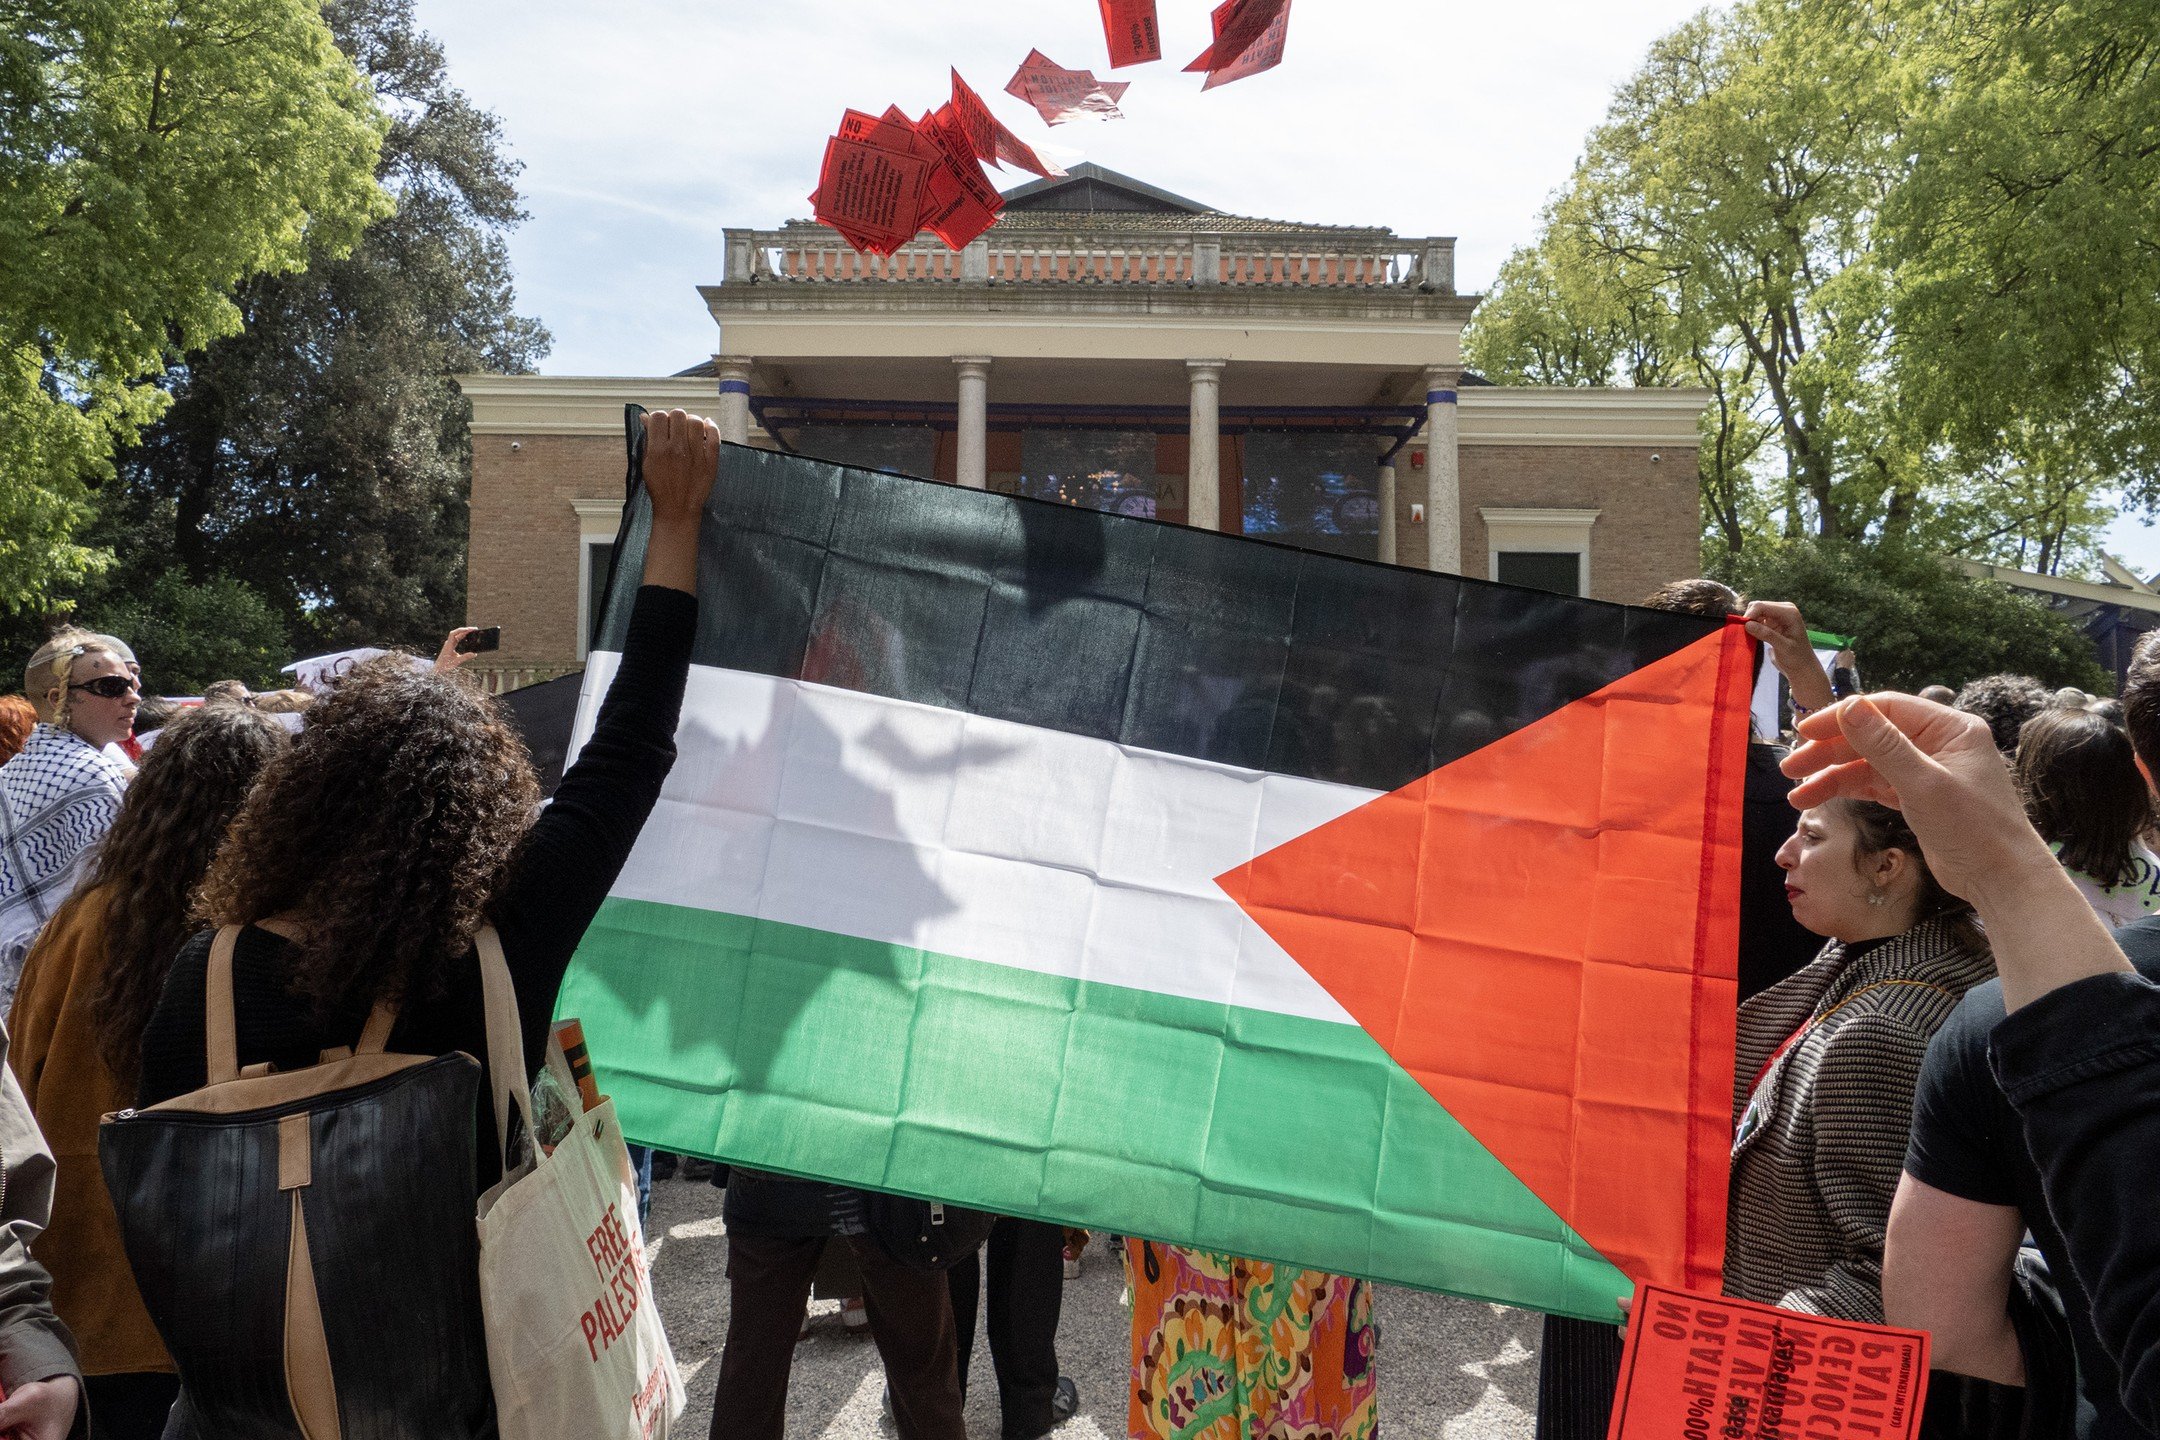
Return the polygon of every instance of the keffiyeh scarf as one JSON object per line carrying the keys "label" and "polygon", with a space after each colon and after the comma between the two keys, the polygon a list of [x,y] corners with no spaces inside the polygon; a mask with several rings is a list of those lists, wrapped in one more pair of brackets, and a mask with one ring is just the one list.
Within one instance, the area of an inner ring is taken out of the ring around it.
{"label": "keffiyeh scarf", "polygon": [[39,723],[16,758],[0,768],[0,1011],[11,1001],[26,953],[47,919],[70,894],[86,869],[96,846],[112,826],[120,805],[124,773],[111,759],[70,731]]}

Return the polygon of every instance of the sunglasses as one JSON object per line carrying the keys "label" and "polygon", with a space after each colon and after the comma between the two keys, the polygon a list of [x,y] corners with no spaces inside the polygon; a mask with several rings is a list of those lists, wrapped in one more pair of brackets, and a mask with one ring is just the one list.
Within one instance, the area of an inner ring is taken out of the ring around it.
{"label": "sunglasses", "polygon": [[69,690],[83,690],[101,698],[118,699],[126,697],[136,686],[136,681],[129,675],[115,674],[99,677],[87,682],[69,685]]}

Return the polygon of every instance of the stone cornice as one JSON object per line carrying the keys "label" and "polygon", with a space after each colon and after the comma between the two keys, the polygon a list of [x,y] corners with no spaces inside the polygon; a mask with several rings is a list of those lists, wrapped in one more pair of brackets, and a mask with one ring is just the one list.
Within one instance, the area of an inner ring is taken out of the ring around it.
{"label": "stone cornice", "polygon": [[453,377],[472,405],[472,434],[543,435],[622,435],[624,404],[639,403],[651,408],[686,408],[710,415],[718,406],[717,382],[709,378],[598,377],[470,374]]}
{"label": "stone cornice", "polygon": [[1463,325],[1483,298],[1401,288],[1222,286],[1216,287],[1125,284],[922,282],[867,281],[701,285],[700,292],[716,321],[754,317],[765,322],[788,315],[828,317],[858,315],[868,318],[939,316],[965,321],[990,314],[1031,318],[1080,316],[1140,320],[1155,316],[1200,319],[1270,318],[1350,323],[1367,320],[1399,325],[1405,321]]}
{"label": "stone cornice", "polygon": [[1464,445],[1660,446],[1690,450],[1700,444],[1699,417],[1712,398],[1706,390],[1690,388],[1598,388],[1465,386],[1459,390],[1459,444]]}

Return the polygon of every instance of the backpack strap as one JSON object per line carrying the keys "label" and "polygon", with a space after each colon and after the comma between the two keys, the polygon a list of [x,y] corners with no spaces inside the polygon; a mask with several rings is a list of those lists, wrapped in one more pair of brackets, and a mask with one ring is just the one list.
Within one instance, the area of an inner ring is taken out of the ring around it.
{"label": "backpack strap", "polygon": [[489,1072],[497,1121],[498,1147],[505,1176],[512,1170],[510,1150],[512,1112],[521,1118],[528,1136],[534,1133],[521,1032],[514,985],[496,930],[486,925],[474,936],[483,989]]}
{"label": "backpack strap", "polygon": [[[242,926],[226,926],[216,933],[206,971],[206,1081],[211,1085],[272,1073],[267,1062],[242,1068],[238,1062],[234,970],[234,952]],[[320,1058],[323,1064],[355,1054],[383,1053],[398,1015],[397,1007],[385,999],[374,1006],[355,1047],[349,1051],[337,1046],[323,1051]],[[289,913],[256,922],[257,927],[295,942],[301,934],[296,917]]]}

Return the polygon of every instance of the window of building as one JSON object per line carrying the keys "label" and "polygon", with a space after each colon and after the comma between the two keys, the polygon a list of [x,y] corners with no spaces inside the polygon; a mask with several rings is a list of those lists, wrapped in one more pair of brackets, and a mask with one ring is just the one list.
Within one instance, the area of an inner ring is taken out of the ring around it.
{"label": "window of building", "polygon": [[937,433],[932,427],[884,424],[806,425],[797,433],[794,446],[798,453],[844,466],[929,478],[936,473]]}
{"label": "window of building", "polygon": [[1156,436],[1146,431],[1035,428],[1022,432],[1022,470],[1018,477],[1018,494],[1151,519],[1156,513]]}
{"label": "window of building", "polygon": [[582,661],[587,654],[595,626],[605,603],[622,508],[619,500],[578,499],[572,502],[580,524],[577,582],[578,599],[575,656]]}
{"label": "window of building", "polygon": [[1581,593],[1580,573],[1582,557],[1574,552],[1507,551],[1497,554],[1494,578],[1503,583],[1574,596]]}
{"label": "window of building", "polygon": [[1362,435],[1319,433],[1252,433],[1244,438],[1242,534],[1279,539],[1307,548],[1371,559],[1378,557],[1379,517],[1378,478],[1373,441]]}
{"label": "window of building", "polygon": [[1584,597],[1590,593],[1591,529],[1602,512],[1596,509],[1479,508],[1488,537],[1488,575],[1499,582]]}

